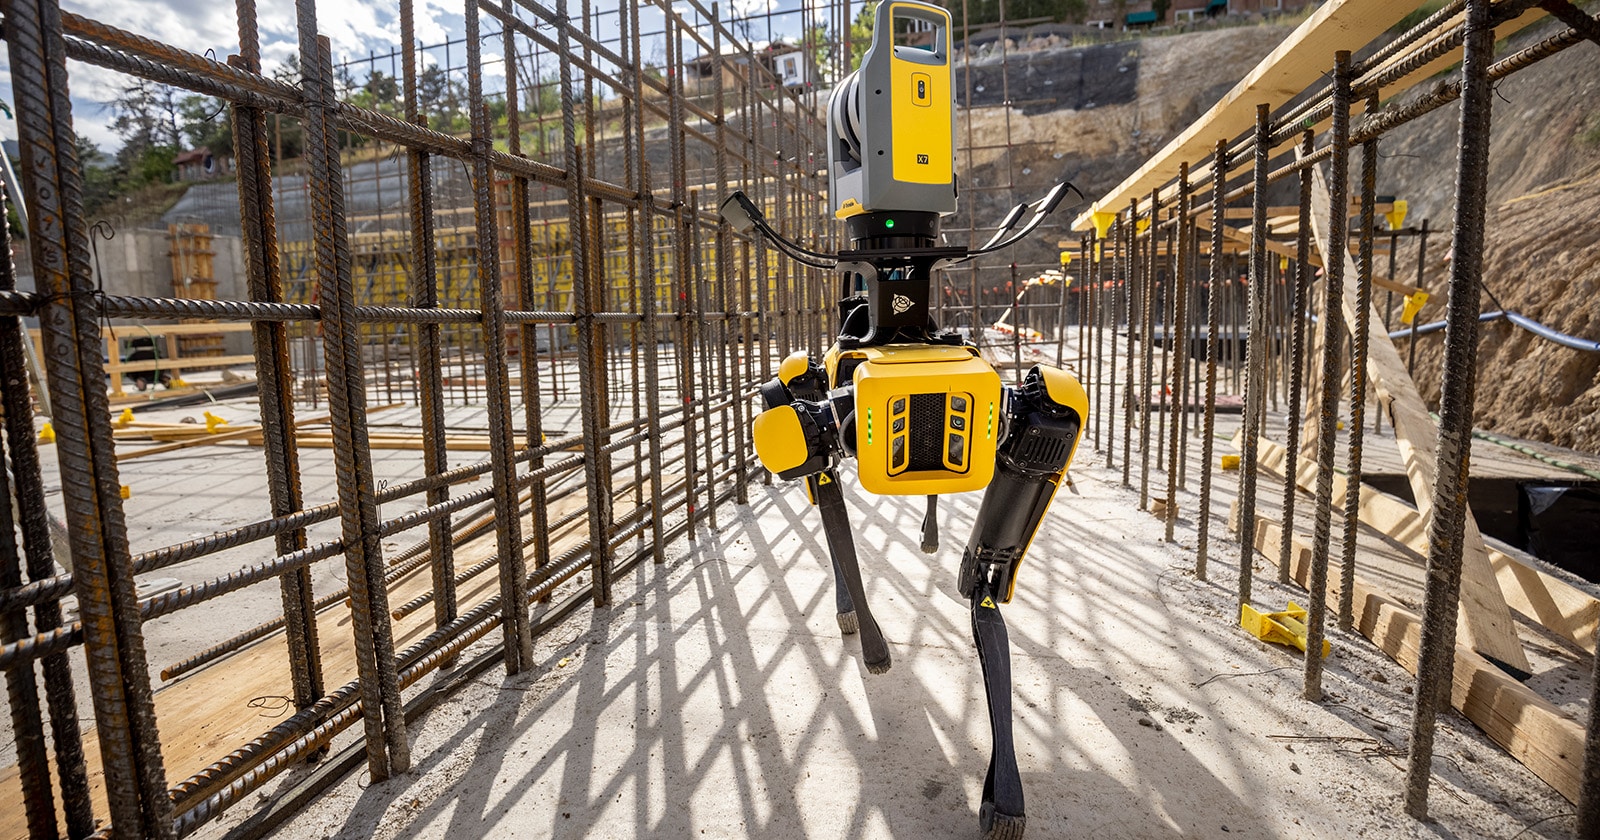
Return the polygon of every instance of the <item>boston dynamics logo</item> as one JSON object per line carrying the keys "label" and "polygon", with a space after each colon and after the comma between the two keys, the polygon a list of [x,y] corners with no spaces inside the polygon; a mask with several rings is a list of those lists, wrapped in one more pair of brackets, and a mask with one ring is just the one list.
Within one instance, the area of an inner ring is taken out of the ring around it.
{"label": "boston dynamics logo", "polygon": [[892,309],[895,314],[902,314],[912,308],[913,302],[909,297],[899,294],[894,294],[892,301]]}

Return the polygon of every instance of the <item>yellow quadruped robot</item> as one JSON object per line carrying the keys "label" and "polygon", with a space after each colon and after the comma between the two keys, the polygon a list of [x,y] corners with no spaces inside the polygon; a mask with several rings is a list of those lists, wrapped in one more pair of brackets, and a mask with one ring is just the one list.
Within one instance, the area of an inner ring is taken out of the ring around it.
{"label": "yellow quadruped robot", "polygon": [[958,332],[938,328],[928,311],[933,273],[938,268],[1008,247],[1032,233],[1074,187],[1059,183],[1042,200],[1013,208],[984,247],[969,249],[941,245],[940,219],[956,210],[950,13],[936,6],[905,0],[881,0],[876,11],[878,27],[860,66],[833,91],[827,112],[830,198],[851,247],[832,255],[808,249],[779,235],[745,194],[736,192],[723,202],[721,213],[737,230],[754,232],[792,260],[840,274],[843,288],[838,339],[819,362],[798,351],[781,362],[778,378],[760,387],[765,410],[754,419],[754,443],[763,465],[782,479],[804,479],[810,500],[819,509],[835,573],[838,622],[844,634],[860,633],[864,664],[874,674],[890,669],[891,653],[868,607],[837,469],[843,458],[854,457],[861,486],[874,494],[927,496],[921,547],[930,554],[938,549],[937,495],[982,490],[985,494],[959,568],[958,590],[971,604],[972,626],[986,688],[993,745],[978,821],[987,838],[1021,838],[1025,824],[1023,795],[1012,738],[1009,645],[999,607],[1014,595],[1018,568],[1078,445],[1089,404],[1076,378],[1057,367],[1034,366],[1016,387],[1004,385],[999,375]]}

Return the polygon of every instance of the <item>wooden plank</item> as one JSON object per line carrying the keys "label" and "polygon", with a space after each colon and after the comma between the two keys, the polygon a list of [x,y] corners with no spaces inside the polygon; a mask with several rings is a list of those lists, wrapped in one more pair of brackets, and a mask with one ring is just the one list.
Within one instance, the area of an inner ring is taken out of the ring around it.
{"label": "wooden plank", "polygon": [[[1568,799],[1576,803],[1581,785],[1581,765],[1584,748],[1584,729],[1576,720],[1467,646],[1456,645],[1450,703],[1518,761]],[[1421,618],[1358,577],[1352,589],[1356,629],[1414,675],[1420,651]],[[1282,533],[1279,522],[1258,516],[1253,543],[1269,563],[1275,564]],[[1307,586],[1312,557],[1311,549],[1295,538],[1291,559],[1291,577],[1303,587]],[[1339,582],[1331,577],[1326,599],[1335,610],[1339,600]]]}
{"label": "wooden plank", "polygon": [[[260,698],[284,698],[289,670],[287,645],[281,630],[209,666],[162,686],[154,695],[157,718],[161,723],[162,752],[170,783],[189,777],[278,722],[259,707]],[[356,651],[347,600],[317,611],[316,618],[325,684],[331,689],[356,678]],[[397,651],[421,640],[435,629],[432,609],[423,609],[393,623],[393,635]],[[92,726],[84,732],[85,757],[96,815],[105,818],[104,781],[97,739]],[[491,570],[459,585],[457,592],[461,613],[499,594],[498,577]],[[389,585],[389,604],[396,607],[433,588],[424,567]],[[456,566],[460,570],[495,555],[497,548],[493,531],[457,547]],[[587,522],[581,518],[552,534],[552,551],[557,553],[575,547],[587,534]],[[21,808],[0,809],[0,839],[28,837]],[[0,802],[20,802],[20,783],[15,765],[0,770]],[[580,509],[586,502],[583,493],[573,493],[551,504],[546,519],[552,520]],[[527,510],[521,512],[524,533],[541,526]],[[682,482],[680,475],[665,475],[662,488],[668,492]],[[618,511],[631,507],[631,490],[617,497]]]}
{"label": "wooden plank", "polygon": [[[1416,286],[1400,282],[1388,277],[1374,274],[1373,281],[1375,287],[1407,296],[1419,290]],[[1251,245],[1251,237],[1245,229],[1225,226],[1223,230],[1224,240],[1239,245],[1246,253]],[[1297,250],[1286,243],[1278,242],[1268,239],[1265,247],[1270,252],[1294,260],[1298,259]],[[1211,223],[1209,216],[1202,214],[1196,221],[1196,227],[1209,231]],[[1307,264],[1320,269],[1323,264],[1320,253],[1311,253]]]}
{"label": "wooden plank", "polygon": [[[117,453],[116,460],[121,461],[215,443],[237,440],[248,440],[253,437],[258,439],[263,435],[260,426],[253,424],[247,427],[177,442]],[[298,429],[302,427],[329,422],[331,415],[324,414],[296,421],[294,428]],[[392,403],[374,407],[367,410],[367,416],[404,405],[404,403]]]}
{"label": "wooden plank", "polygon": [[1333,54],[1339,50],[1357,51],[1422,4],[1420,0],[1333,0],[1322,5],[1269,54],[1224,97],[1135,172],[1074,220],[1073,230],[1091,230],[1093,210],[1121,211],[1132,198],[1144,199],[1154,190],[1177,177],[1180,163],[1200,161],[1210,155],[1218,141],[1230,141],[1253,128],[1257,103],[1281,104],[1317,82],[1330,70]]}
{"label": "wooden plank", "polygon": [[[1368,342],[1368,378],[1377,395],[1381,411],[1386,408],[1419,512],[1425,517],[1431,512],[1432,496],[1437,474],[1437,428],[1392,341],[1381,328],[1371,330]],[[1461,606],[1474,649],[1524,672],[1531,669],[1517,636],[1510,612],[1488,558],[1487,550],[1469,508],[1466,514],[1462,545]],[[1329,248],[1330,198],[1323,166],[1312,169],[1312,222],[1314,238],[1325,260],[1337,252],[1344,261],[1344,284],[1342,303],[1347,329],[1353,334],[1357,313],[1359,274],[1347,248]],[[1380,315],[1369,305],[1372,324],[1383,324]]]}
{"label": "wooden plank", "polygon": [[118,370],[123,374],[134,372],[144,372],[160,370],[175,370],[200,367],[223,367],[235,365],[253,364],[257,358],[252,354],[205,357],[201,356],[157,359],[118,363]]}
{"label": "wooden plank", "polygon": [[[1600,600],[1539,568],[1528,557],[1489,545],[1487,553],[1497,581],[1509,607],[1591,654],[1596,653],[1596,633],[1600,628]],[[1417,509],[1400,499],[1363,484],[1360,488],[1359,513],[1361,521],[1412,550],[1421,560],[1426,558],[1428,547],[1426,521]],[[1280,476],[1284,473],[1287,449],[1274,442],[1262,438],[1257,444],[1258,462],[1263,469]],[[1318,466],[1313,462],[1301,459],[1295,477],[1296,485],[1310,494],[1314,492]],[[1334,476],[1334,499],[1343,498],[1349,481],[1347,475],[1336,472]]]}

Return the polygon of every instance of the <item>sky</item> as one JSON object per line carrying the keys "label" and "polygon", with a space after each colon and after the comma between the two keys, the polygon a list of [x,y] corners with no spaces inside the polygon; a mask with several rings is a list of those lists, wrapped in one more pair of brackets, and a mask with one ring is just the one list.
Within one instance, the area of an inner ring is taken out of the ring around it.
{"label": "sky", "polygon": [[[216,0],[62,0],[63,9],[200,54],[209,53],[224,60],[239,49],[233,3]],[[392,51],[399,42],[400,25],[396,0],[322,0],[317,9],[319,30],[331,40],[335,60]],[[107,104],[131,79],[111,71],[69,60],[74,129],[109,153],[122,145],[110,127],[114,115]],[[298,51],[293,0],[259,0],[257,5],[264,63],[270,69]],[[460,0],[414,0],[417,36],[426,45],[464,37],[465,27]],[[797,35],[803,21],[798,0],[722,0],[736,17],[778,12],[774,38]],[[0,96],[9,106],[12,102],[10,58],[0,49]],[[659,29],[665,16],[656,6],[641,8],[641,31]],[[499,62],[485,62],[486,86],[499,88],[504,71]],[[16,139],[16,123],[0,113],[0,138]],[[498,23],[485,15],[482,26],[485,31],[498,31]],[[498,38],[484,47],[486,54],[501,54]],[[751,36],[765,42],[767,35],[764,23]],[[596,8],[613,8],[604,0],[596,0]],[[688,5],[679,5],[680,13],[690,14]],[[552,9],[556,0],[540,0]],[[579,7],[578,0],[570,0],[574,12]]]}

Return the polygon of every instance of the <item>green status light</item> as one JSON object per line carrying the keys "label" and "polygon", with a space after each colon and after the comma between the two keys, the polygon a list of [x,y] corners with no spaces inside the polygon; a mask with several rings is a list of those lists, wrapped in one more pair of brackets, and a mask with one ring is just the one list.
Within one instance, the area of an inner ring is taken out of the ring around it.
{"label": "green status light", "polygon": [[895,225],[894,219],[886,219],[884,224],[886,229],[892,229]]}

